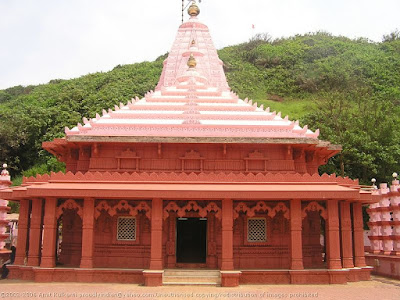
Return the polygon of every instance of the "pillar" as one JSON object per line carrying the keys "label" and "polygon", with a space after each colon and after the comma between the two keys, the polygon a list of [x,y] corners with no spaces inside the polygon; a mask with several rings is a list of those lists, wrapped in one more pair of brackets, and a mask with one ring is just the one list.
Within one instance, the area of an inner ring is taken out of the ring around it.
{"label": "pillar", "polygon": [[158,198],[154,198],[152,201],[151,224],[151,240],[150,259],[150,263],[149,270],[143,270],[144,282],[145,286],[162,286],[163,276],[162,243],[162,235],[163,213],[163,203],[162,199]]}
{"label": "pillar", "polygon": [[290,222],[291,244],[291,269],[295,270],[299,270],[304,269],[303,264],[302,241],[302,221],[301,200],[299,199],[292,199],[290,205]]}
{"label": "pillar", "polygon": [[28,234],[29,209],[30,204],[30,200],[22,199],[24,200],[20,200],[19,218],[18,227],[18,234],[16,252],[15,262],[13,262],[17,265],[24,265],[27,250]]}
{"label": "pillar", "polygon": [[169,268],[174,268],[176,264],[176,249],[175,251],[176,245],[176,237],[175,239],[176,231],[176,213],[172,211],[169,212],[168,225],[169,225],[168,230],[168,240],[166,246],[166,251],[167,257],[166,266]]}
{"label": "pillar", "polygon": [[29,243],[28,266],[39,266],[40,258],[41,245],[42,239],[41,240],[42,227],[42,223],[43,199],[32,199],[31,221],[30,226]]}
{"label": "pillar", "polygon": [[84,203],[82,229],[82,254],[80,266],[82,268],[93,268],[94,239],[94,221],[95,199],[93,198],[85,198]]}
{"label": "pillar", "polygon": [[340,243],[339,228],[338,205],[338,200],[334,199],[330,199],[326,201],[327,205],[327,214],[328,216],[326,224],[327,246],[327,261],[328,269],[341,269],[342,267],[340,253]]}
{"label": "pillar", "polygon": [[342,263],[344,268],[353,268],[354,266],[353,262],[352,231],[351,225],[350,206],[350,202],[340,202],[340,217],[341,215],[340,224],[341,228],[342,252]]}
{"label": "pillar", "polygon": [[154,198],[152,201],[152,205],[151,228],[151,243],[150,266],[150,270],[163,270],[162,255],[162,232],[163,214],[162,216],[163,210],[163,204],[162,199],[158,198]]}
{"label": "pillar", "polygon": [[221,270],[234,270],[233,261],[233,199],[224,199],[222,202],[222,259]]}
{"label": "pillar", "polygon": [[364,246],[364,242],[363,221],[362,208],[362,204],[358,202],[352,204],[353,208],[353,227],[354,233],[353,231],[354,245],[354,265],[357,267],[365,267],[366,265],[365,261]]}
{"label": "pillar", "polygon": [[40,266],[43,268],[51,268],[55,267],[56,263],[55,258],[56,251],[57,229],[57,218],[56,214],[57,204],[57,198],[45,198],[45,204],[44,227],[44,231],[42,257]]}

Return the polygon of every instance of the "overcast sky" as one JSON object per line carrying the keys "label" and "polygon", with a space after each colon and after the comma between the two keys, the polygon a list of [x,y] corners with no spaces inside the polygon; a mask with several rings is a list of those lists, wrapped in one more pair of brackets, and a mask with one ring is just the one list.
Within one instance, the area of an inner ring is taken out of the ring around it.
{"label": "overcast sky", "polygon": [[[67,79],[99,71],[107,71],[119,64],[128,64],[147,60],[151,61],[170,50],[178,27],[181,22],[181,0],[0,0],[0,90],[12,86],[46,83],[52,79]],[[322,30],[352,38],[365,37],[375,41],[381,41],[382,36],[400,28],[400,0],[394,0],[214,0],[202,0],[200,19],[209,26],[216,47],[220,48],[246,41],[256,33],[268,33],[274,38]],[[185,21],[189,17],[185,11]]]}

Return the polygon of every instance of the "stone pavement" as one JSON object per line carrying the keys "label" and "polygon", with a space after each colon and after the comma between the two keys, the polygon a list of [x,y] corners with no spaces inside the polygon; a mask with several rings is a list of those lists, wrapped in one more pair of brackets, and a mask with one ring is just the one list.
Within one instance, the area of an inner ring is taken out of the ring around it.
{"label": "stone pavement", "polygon": [[376,299],[383,300],[400,299],[400,281],[379,277],[373,277],[371,281],[356,282],[345,285],[246,285],[235,288],[209,287],[180,286],[146,287],[135,284],[72,283],[38,283],[15,280],[0,280],[0,299],[118,299],[239,299],[319,299],[361,300]]}

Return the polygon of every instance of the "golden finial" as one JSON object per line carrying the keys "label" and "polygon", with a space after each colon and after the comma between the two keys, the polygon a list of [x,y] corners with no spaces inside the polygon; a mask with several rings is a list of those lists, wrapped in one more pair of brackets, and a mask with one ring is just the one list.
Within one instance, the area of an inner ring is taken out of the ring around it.
{"label": "golden finial", "polygon": [[188,60],[187,64],[189,68],[195,68],[197,64],[197,63],[193,55],[194,54],[191,54]]}
{"label": "golden finial", "polygon": [[194,0],[188,9],[188,14],[193,17],[196,16],[198,16],[200,12],[200,10],[195,1]]}

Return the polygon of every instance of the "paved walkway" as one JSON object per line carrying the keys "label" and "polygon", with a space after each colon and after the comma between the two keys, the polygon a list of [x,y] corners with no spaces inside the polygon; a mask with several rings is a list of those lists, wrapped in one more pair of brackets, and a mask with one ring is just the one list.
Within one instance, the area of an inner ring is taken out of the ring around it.
{"label": "paved walkway", "polygon": [[381,277],[373,277],[371,281],[357,282],[344,285],[247,285],[234,288],[181,286],[166,286],[154,288],[141,286],[134,284],[69,283],[38,283],[15,280],[0,280],[0,299],[115,299],[236,299],[316,299],[361,300],[376,299],[383,300],[400,299],[400,281],[388,279]]}

